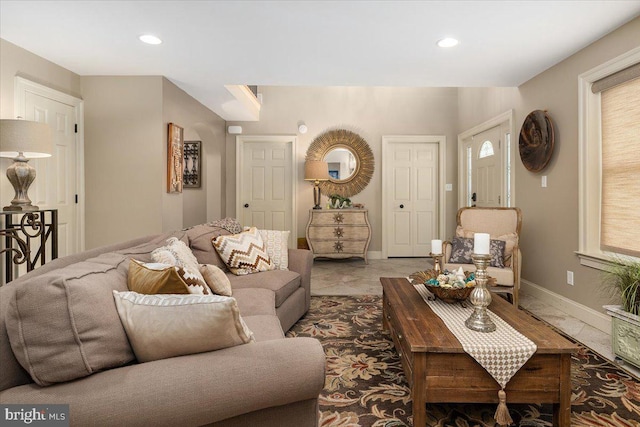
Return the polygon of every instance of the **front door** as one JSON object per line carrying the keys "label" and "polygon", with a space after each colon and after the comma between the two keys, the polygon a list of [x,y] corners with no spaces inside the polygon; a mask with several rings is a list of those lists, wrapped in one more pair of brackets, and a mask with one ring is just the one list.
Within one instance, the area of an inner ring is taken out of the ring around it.
{"label": "front door", "polygon": [[501,194],[502,183],[501,181],[502,177],[501,136],[500,125],[473,136],[471,146],[471,152],[468,159],[471,163],[471,195],[472,206],[483,207],[498,207],[502,205]]}
{"label": "front door", "polygon": [[293,144],[290,138],[287,142],[279,137],[242,137],[241,149],[239,154],[241,158],[238,174],[239,197],[238,201],[239,209],[237,216],[243,226],[254,226],[260,229],[285,230],[291,230],[290,245],[295,241],[293,198],[294,191],[292,174]]}
{"label": "front door", "polygon": [[383,160],[388,163],[384,179],[386,183],[386,205],[387,249],[387,257],[398,257],[429,256],[431,239],[439,239],[439,178],[439,143],[411,142],[391,142]]}
{"label": "front door", "polygon": [[51,157],[47,158],[30,160],[37,171],[37,176],[30,190],[29,195],[33,203],[43,209],[58,209],[58,256],[61,257],[79,252],[78,213],[76,197],[78,193],[77,158],[77,142],[75,130],[76,122],[76,111],[74,106],[28,91],[22,93],[24,97],[24,111],[19,113],[27,120],[47,123],[52,128],[54,149]]}

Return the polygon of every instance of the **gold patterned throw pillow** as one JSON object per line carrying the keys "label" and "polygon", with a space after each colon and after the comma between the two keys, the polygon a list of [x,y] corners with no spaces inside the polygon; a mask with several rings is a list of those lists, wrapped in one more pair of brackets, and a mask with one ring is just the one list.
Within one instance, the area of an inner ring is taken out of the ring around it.
{"label": "gold patterned throw pillow", "polygon": [[130,261],[127,282],[129,290],[142,294],[194,294],[207,295],[211,293],[207,285],[196,277],[190,274],[183,268],[167,264],[159,263],[143,263],[132,258]]}
{"label": "gold patterned throw pillow", "polygon": [[236,275],[244,275],[264,271],[274,270],[275,268],[266,250],[266,246],[259,233],[256,227],[252,227],[248,230],[239,234],[218,236],[212,239],[213,246],[232,273]]}

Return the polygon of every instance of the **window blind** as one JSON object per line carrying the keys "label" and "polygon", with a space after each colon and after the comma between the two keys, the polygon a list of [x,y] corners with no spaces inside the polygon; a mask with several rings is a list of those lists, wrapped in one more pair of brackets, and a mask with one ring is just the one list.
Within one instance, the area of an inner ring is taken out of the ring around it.
{"label": "window blind", "polygon": [[602,139],[602,195],[601,218],[601,249],[633,256],[640,257],[640,79],[634,79],[601,92]]}
{"label": "window blind", "polygon": [[640,62],[610,75],[602,78],[592,83],[591,89],[593,93],[602,92],[629,81],[640,77]]}

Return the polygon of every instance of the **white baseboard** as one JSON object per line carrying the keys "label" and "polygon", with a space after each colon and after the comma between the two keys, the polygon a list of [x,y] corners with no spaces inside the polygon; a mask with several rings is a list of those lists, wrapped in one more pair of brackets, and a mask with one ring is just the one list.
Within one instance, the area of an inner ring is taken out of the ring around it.
{"label": "white baseboard", "polygon": [[568,314],[597,329],[611,335],[611,321],[610,316],[578,303],[570,299],[546,289],[540,286],[525,280],[521,280],[521,292],[533,296],[543,302]]}
{"label": "white baseboard", "polygon": [[382,251],[368,251],[367,254],[368,259],[383,259],[382,256]]}

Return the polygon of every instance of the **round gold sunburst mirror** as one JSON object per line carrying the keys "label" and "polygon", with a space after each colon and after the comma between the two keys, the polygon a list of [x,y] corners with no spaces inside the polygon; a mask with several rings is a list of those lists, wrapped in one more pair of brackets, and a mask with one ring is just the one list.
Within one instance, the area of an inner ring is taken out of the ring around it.
{"label": "round gold sunburst mirror", "polygon": [[328,162],[330,179],[319,183],[320,192],[326,196],[337,194],[343,197],[350,197],[362,191],[369,183],[373,174],[375,164],[373,154],[367,142],[360,135],[348,130],[339,129],[327,131],[315,138],[307,150],[306,160],[315,160]]}

